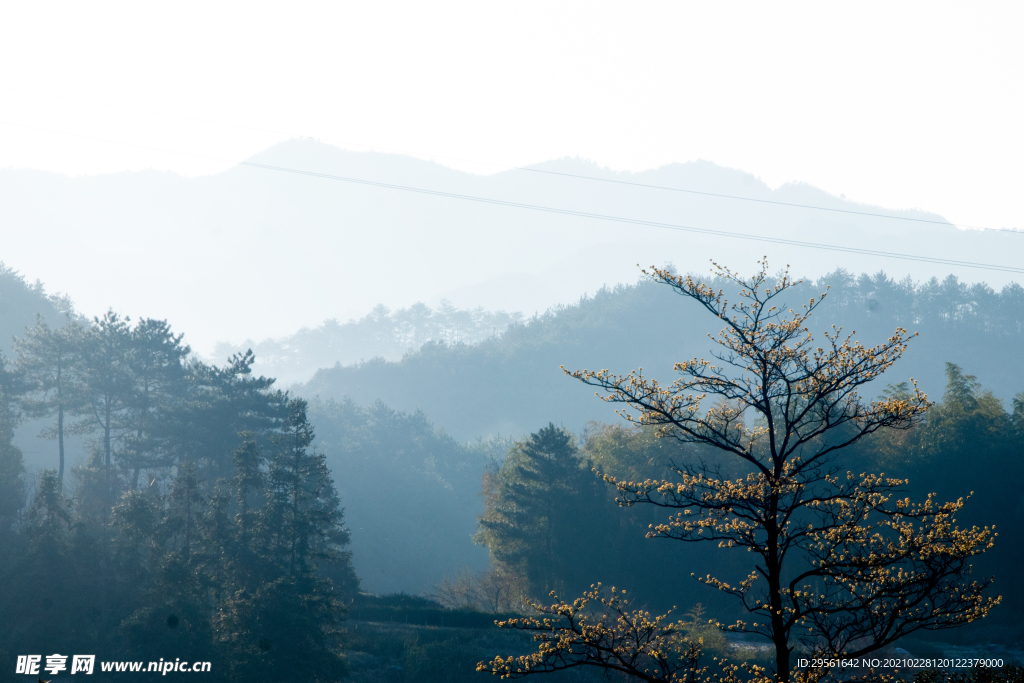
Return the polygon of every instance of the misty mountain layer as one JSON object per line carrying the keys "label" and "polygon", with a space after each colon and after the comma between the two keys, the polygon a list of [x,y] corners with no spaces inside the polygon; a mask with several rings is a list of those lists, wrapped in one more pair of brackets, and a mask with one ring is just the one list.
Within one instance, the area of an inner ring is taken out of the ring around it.
{"label": "misty mountain layer", "polygon": [[[842,266],[853,272],[875,272],[881,267],[922,280],[951,272],[948,267],[592,219],[239,165],[221,174],[190,179],[153,171],[70,178],[42,171],[0,170],[0,221],[6,227],[3,260],[31,279],[41,278],[53,291],[72,292],[79,310],[95,316],[110,307],[127,315],[167,319],[188,332],[192,347],[207,355],[218,341],[277,338],[331,319],[362,318],[379,302],[402,309],[421,301],[433,307],[446,297],[455,308],[535,312],[637,277],[636,265],[673,263],[682,271],[705,272],[710,257],[747,271],[762,254],[815,278]],[[699,161],[635,173],[617,173],[580,160],[562,160],[482,177],[407,156],[350,152],[308,140],[292,140],[254,156],[253,163],[482,198],[700,228],[960,260],[1018,264],[1024,238],[1015,233],[966,231],[950,226],[805,209],[636,186],[643,184],[859,211],[877,211],[796,183],[773,190],[750,174]],[[961,269],[957,276],[1002,287],[1009,274]],[[924,212],[896,212],[899,216],[943,220]],[[635,184],[583,179],[565,173]]]}

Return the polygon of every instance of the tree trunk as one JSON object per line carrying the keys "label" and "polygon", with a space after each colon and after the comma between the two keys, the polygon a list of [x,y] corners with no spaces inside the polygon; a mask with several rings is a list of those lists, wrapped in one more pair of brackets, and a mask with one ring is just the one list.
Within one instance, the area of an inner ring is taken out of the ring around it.
{"label": "tree trunk", "polygon": [[104,459],[105,481],[106,491],[108,498],[112,497],[112,492],[110,472],[111,466],[111,412],[109,400],[105,406],[104,425]]}
{"label": "tree trunk", "polygon": [[59,456],[58,485],[58,491],[62,493],[63,489],[63,482],[65,466],[64,431],[64,412],[62,403],[58,408],[58,434]]}
{"label": "tree trunk", "polygon": [[62,366],[61,359],[58,355],[57,366],[56,384],[57,392],[58,426],[57,433],[58,437],[59,457],[58,484],[58,492],[63,493],[63,483],[65,464],[64,433],[64,406],[62,386]]}
{"label": "tree trunk", "polygon": [[776,650],[776,671],[778,680],[783,683],[787,683],[790,679],[790,664],[789,657],[790,653],[785,625],[785,617],[783,610],[781,587],[781,564],[779,560],[779,549],[778,545],[779,537],[778,526],[774,523],[777,519],[777,500],[772,499],[770,503],[769,523],[766,527],[768,556],[766,559],[768,579],[772,639]]}

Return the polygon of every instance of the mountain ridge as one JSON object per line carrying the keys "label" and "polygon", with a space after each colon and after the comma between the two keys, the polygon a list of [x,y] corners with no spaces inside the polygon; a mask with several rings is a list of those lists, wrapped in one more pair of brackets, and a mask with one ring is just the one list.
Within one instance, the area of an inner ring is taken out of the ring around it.
{"label": "mountain ridge", "polygon": [[[446,296],[459,308],[520,310],[528,315],[615,284],[636,281],[640,265],[674,263],[680,270],[702,272],[711,257],[740,271],[749,270],[760,256],[815,277],[840,267],[856,272],[905,272],[920,280],[948,274],[948,267],[653,228],[486,204],[241,166],[217,174],[188,179],[158,170],[71,178],[37,171],[0,170],[0,221],[15,228],[0,258],[57,291],[74,291],[78,309],[92,316],[112,307],[124,313],[169,319],[178,329],[188,330],[192,347],[207,354],[218,341],[277,338],[331,319],[360,318],[382,301],[397,309],[422,301],[434,306]],[[1024,247],[1019,235],[965,232],[955,227],[749,202],[511,169],[480,176],[405,155],[348,151],[299,138],[281,143],[250,157],[253,162],[539,206],[784,238],[978,261],[1010,258]],[[671,164],[642,172],[617,172],[578,158],[544,161],[535,168],[711,192],[861,210],[866,207],[799,182],[772,189],[749,173],[701,161]],[[998,287],[1014,278],[1006,274],[957,269],[960,278],[984,280]],[[934,214],[904,210],[903,214],[940,221]]]}

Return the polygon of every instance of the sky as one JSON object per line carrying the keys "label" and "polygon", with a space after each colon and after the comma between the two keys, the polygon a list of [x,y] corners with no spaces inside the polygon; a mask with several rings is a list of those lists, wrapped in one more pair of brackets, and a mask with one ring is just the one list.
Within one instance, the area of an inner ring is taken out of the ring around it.
{"label": "sky", "polygon": [[[76,176],[156,169],[194,178],[217,174],[283,141],[309,137],[347,150],[400,152],[480,175],[572,156],[618,171],[641,171],[700,159],[752,174],[772,188],[799,181],[852,201],[893,210],[920,209],[940,215],[963,228],[1024,229],[1024,131],[1022,3],[918,3],[448,2],[430,2],[6,3],[0,19],[0,168],[38,169]],[[163,288],[122,291],[131,274],[111,271],[105,282],[78,253],[54,259],[32,244],[71,243],[38,234],[35,242],[14,235],[0,259],[27,277],[71,296],[84,314],[99,315],[109,306],[171,316],[205,349],[215,341],[280,336],[332,316],[359,317],[369,312],[377,292],[345,300],[352,311],[314,305],[302,315],[288,306],[264,316],[277,327],[244,329],[244,321],[224,330],[175,310],[199,305],[176,301],[173,267]],[[971,257],[986,263],[1016,263],[1013,250]],[[382,293],[380,302],[395,307],[411,303]],[[34,251],[15,259],[17,239]],[[401,286],[405,296],[440,297]],[[288,292],[287,300],[313,300],[302,291]],[[162,251],[138,242],[130,246],[159,255]],[[460,284],[478,291],[479,276]],[[566,302],[593,288],[579,285]],[[628,214],[639,216],[649,207],[637,205]]]}
{"label": "sky", "polygon": [[157,167],[188,175],[213,174],[283,139],[303,134],[354,149],[378,148],[413,153],[480,174],[566,156],[578,156],[618,170],[640,170],[699,158],[753,173],[774,187],[795,179],[862,202],[893,208],[928,208],[962,225],[1024,227],[1021,195],[1024,105],[1019,67],[1024,61],[1024,42],[1019,40],[1024,9],[1020,3],[645,3],[545,2],[208,3],[66,2],[6,3],[0,26],[0,167],[37,168],[78,175]]}

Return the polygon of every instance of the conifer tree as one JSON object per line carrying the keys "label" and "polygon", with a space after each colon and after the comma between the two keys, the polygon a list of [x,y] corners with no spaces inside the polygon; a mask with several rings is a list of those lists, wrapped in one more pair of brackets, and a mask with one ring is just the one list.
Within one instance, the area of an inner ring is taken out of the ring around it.
{"label": "conifer tree", "polygon": [[77,432],[88,434],[99,433],[97,453],[102,480],[104,508],[114,504],[116,474],[113,469],[113,455],[116,444],[130,428],[127,418],[127,410],[130,405],[134,388],[131,361],[132,339],[128,320],[109,310],[102,318],[96,318],[83,336],[80,378],[81,404],[77,411],[82,418],[73,426]]}
{"label": "conifer tree", "polygon": [[543,595],[552,590],[564,590],[564,580],[578,574],[580,555],[573,550],[586,542],[589,530],[594,527],[594,515],[600,515],[604,496],[593,499],[594,478],[587,463],[582,462],[570,432],[550,424],[513,447],[500,471],[489,477],[485,492],[486,513],[480,518],[476,541],[487,546],[498,565],[515,571],[526,577],[531,595]]}
{"label": "conifer tree", "polygon": [[65,449],[65,422],[67,417],[74,414],[82,405],[79,378],[83,336],[83,331],[80,325],[69,317],[63,326],[53,329],[39,316],[36,326],[27,330],[24,336],[15,340],[15,347],[18,357],[18,366],[27,383],[27,391],[23,403],[27,416],[37,418],[54,418],[54,424],[42,434],[46,437],[56,439],[58,447],[58,488],[63,490],[66,458]]}
{"label": "conifer tree", "polygon": [[70,632],[75,594],[73,547],[73,518],[70,502],[59,489],[56,470],[46,469],[40,473],[34,499],[26,511],[23,534],[26,541],[24,562],[17,578],[18,588],[13,612],[26,621],[25,630],[36,633],[56,627]]}
{"label": "conifer tree", "polygon": [[171,460],[190,460],[195,463],[208,486],[222,479],[229,480],[234,476],[233,454],[242,444],[244,434],[261,448],[268,446],[270,436],[283,427],[288,415],[288,397],[282,392],[273,390],[274,379],[253,375],[254,353],[248,352],[231,356],[222,368],[192,361],[186,369],[188,386],[184,400],[177,401],[166,417],[166,430],[174,437],[167,447]]}
{"label": "conifer tree", "polygon": [[13,442],[15,428],[19,422],[18,405],[26,389],[26,384],[20,374],[11,368],[5,357],[0,352],[0,540],[5,537],[25,503],[24,462],[22,452]]}
{"label": "conifer tree", "polygon": [[120,633],[140,657],[155,659],[169,652],[188,652],[191,658],[218,662],[218,643],[213,631],[214,616],[217,606],[212,598],[216,577],[210,574],[207,558],[214,553],[220,540],[211,536],[205,522],[210,513],[209,499],[203,495],[195,466],[188,461],[179,465],[166,496],[147,490],[128,490],[115,510],[113,526],[118,530],[115,555],[119,560],[119,579],[131,578],[133,567],[140,584],[124,587],[132,597],[134,608],[120,625]]}
{"label": "conifer tree", "polygon": [[1011,417],[1011,424],[1012,432],[1014,436],[1023,447],[1024,445],[1024,391],[1015,395],[1013,399],[1013,409]]}
{"label": "conifer tree", "polygon": [[350,567],[348,554],[343,551],[350,535],[343,525],[343,515],[323,454],[311,451],[314,435],[306,414],[307,403],[300,399],[290,400],[283,428],[272,440],[273,453],[265,459],[254,440],[248,437],[235,455],[237,473],[233,484],[237,501],[236,534],[240,562],[233,564],[233,586],[221,617],[225,631],[231,634],[228,642],[235,679],[246,680],[258,674],[273,680],[293,678],[327,683],[345,674],[346,667],[340,651],[338,624],[344,609],[331,581],[324,578],[322,569],[340,563]]}
{"label": "conifer tree", "polygon": [[138,488],[140,472],[145,468],[164,468],[173,463],[173,443],[175,438],[170,417],[175,411],[175,403],[186,399],[187,383],[185,360],[191,349],[183,343],[183,335],[173,333],[165,320],[141,319],[131,331],[129,362],[132,385],[126,416],[127,433],[120,451],[120,459],[131,473],[130,489]]}

